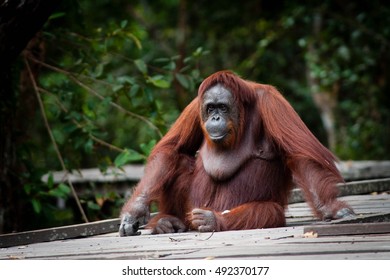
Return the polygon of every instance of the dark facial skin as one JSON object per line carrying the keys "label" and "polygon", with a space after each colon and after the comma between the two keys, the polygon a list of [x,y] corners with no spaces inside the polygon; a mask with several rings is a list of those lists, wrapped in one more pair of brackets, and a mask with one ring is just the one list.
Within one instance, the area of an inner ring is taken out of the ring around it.
{"label": "dark facial skin", "polygon": [[228,139],[230,133],[232,133],[231,129],[232,125],[231,120],[237,119],[237,110],[234,105],[233,97],[231,92],[220,84],[217,84],[206,91],[203,98],[202,109],[202,117],[204,125],[209,137],[214,143],[218,143],[223,142],[227,137]]}

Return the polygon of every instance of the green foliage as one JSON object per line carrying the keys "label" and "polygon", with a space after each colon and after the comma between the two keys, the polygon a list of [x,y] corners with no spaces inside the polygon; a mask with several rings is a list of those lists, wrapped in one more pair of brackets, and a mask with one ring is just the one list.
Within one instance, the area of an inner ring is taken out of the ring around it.
{"label": "green foliage", "polygon": [[[77,24],[68,21],[68,16],[74,13],[74,6],[68,7],[51,17],[43,33],[46,49],[46,61],[29,61],[41,66],[39,89],[45,108],[45,114],[49,120],[50,128],[68,170],[74,170],[90,167],[99,167],[104,173],[110,165],[120,169],[126,164],[134,162],[143,163],[156,143],[168,129],[179,113],[173,84],[177,81],[189,95],[195,95],[195,90],[201,79],[198,62],[208,53],[201,48],[196,48],[194,52],[185,57],[152,51],[150,43],[142,27],[127,19],[112,18],[98,23],[94,22],[93,27],[85,28],[82,21]],[[52,213],[52,222],[57,223],[55,212],[61,212],[55,205],[57,199],[62,199],[70,203],[72,199],[69,188],[65,183],[55,184],[50,174],[46,183],[41,181],[42,175],[51,170],[61,170],[60,162],[54,150],[42,121],[35,123],[34,134],[30,143],[25,143],[27,152],[23,156],[27,162],[36,163],[25,176],[24,192],[36,217]],[[84,192],[81,196],[81,203],[92,219],[102,217],[105,205],[112,204],[119,210],[118,202],[123,201],[118,194],[103,192],[99,189],[98,193]],[[71,210],[66,218],[79,221],[77,210]],[[29,144],[40,148],[33,151]]]}
{"label": "green foliage", "polygon": [[116,157],[114,163],[116,167],[121,167],[127,163],[141,160],[145,159],[145,156],[141,154],[134,150],[130,149],[125,149],[123,152]]}
{"label": "green foliage", "polygon": [[72,223],[74,220],[73,212],[69,209],[63,209],[56,207],[57,202],[60,200],[66,201],[70,196],[71,191],[68,185],[63,183],[55,184],[51,172],[49,175],[46,182],[30,179],[38,175],[41,179],[43,173],[36,170],[36,173],[31,177],[24,174],[22,176],[29,180],[24,186],[24,195],[19,199],[25,199],[28,203],[27,208],[31,208],[31,212],[26,212],[24,216],[30,217],[31,223],[26,225],[26,230],[36,228],[47,227]]}
{"label": "green foliage", "polygon": [[71,191],[70,190],[69,186],[63,183],[56,185],[54,183],[52,174],[50,173],[47,180],[46,184],[36,185],[38,184],[25,184],[24,189],[25,193],[31,198],[31,202],[34,210],[38,215],[44,206],[42,205],[52,198],[67,199]]}
{"label": "green foliage", "polygon": [[[46,39],[51,48],[50,52],[62,54],[55,64],[42,64],[45,71],[40,80],[48,117],[53,126],[53,133],[61,150],[65,151],[68,168],[95,167],[101,160],[103,165],[112,164],[119,166],[129,162],[146,160],[147,151],[142,148],[156,142],[166,131],[179,112],[175,107],[175,98],[172,84],[176,79],[191,95],[201,78],[196,64],[205,52],[200,48],[183,60],[182,68],[177,68],[177,61],[182,58],[178,56],[154,59],[146,56],[146,51],[137,35],[141,33],[134,25],[129,24],[127,20],[113,21],[92,30],[87,34],[81,34],[74,30],[61,29],[61,37],[57,28],[46,30]],[[49,165],[54,166],[58,165],[54,156]],[[116,158],[114,162],[110,162],[112,157]],[[119,151],[120,155],[114,155]]]}

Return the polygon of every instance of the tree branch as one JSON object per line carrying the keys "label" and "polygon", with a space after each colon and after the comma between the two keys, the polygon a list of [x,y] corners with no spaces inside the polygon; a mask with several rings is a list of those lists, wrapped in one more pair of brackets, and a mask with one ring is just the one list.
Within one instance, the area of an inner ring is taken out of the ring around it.
{"label": "tree branch", "polygon": [[[75,83],[89,92],[98,98],[103,101],[106,98],[92,88],[88,86],[83,83],[72,73],[57,67],[53,66],[41,61],[37,60],[31,57],[29,58],[36,62],[40,64],[45,67],[54,71],[65,75]],[[149,120],[145,117],[132,112],[127,110],[120,105],[114,102],[110,101],[109,104],[113,107],[126,114],[132,117],[140,120],[144,122],[150,126],[157,134],[160,138],[162,138],[162,134],[158,128]]]}
{"label": "tree branch", "polygon": [[[103,146],[105,146],[112,150],[119,152],[124,152],[124,149],[120,148],[105,141],[97,137],[91,133],[89,133],[90,138]],[[68,112],[67,108],[64,107],[58,99],[56,95],[52,93],[47,90],[42,88],[38,88],[39,91],[48,94],[52,95],[55,99],[56,97],[57,102],[56,102],[60,108],[63,112],[68,113]],[[71,121],[79,128],[83,128],[83,127],[80,123],[73,119]]]}
{"label": "tree branch", "polygon": [[[58,146],[56,142],[53,134],[50,127],[47,117],[44,110],[44,106],[41,98],[39,92],[38,87],[33,75],[29,64],[27,60],[28,59],[24,59],[25,64],[27,69],[37,98],[45,125],[53,145],[56,153],[61,165],[64,172],[67,172],[67,170],[62,156],[59,150]],[[88,223],[88,219],[81,205],[80,201],[73,185],[69,178],[67,180],[77,204],[83,219],[86,223]]]}

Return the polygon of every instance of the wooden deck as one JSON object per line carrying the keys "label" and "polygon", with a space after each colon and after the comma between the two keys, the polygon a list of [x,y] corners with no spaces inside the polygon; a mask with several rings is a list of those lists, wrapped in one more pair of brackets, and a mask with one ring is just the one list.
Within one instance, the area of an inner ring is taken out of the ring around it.
{"label": "wooden deck", "polygon": [[[390,178],[365,184],[377,187],[377,191],[372,188],[360,191],[371,193],[344,196],[339,199],[348,201],[357,213],[357,217],[353,219],[326,223],[315,220],[305,202],[294,203],[290,204],[286,212],[288,226],[283,228],[207,233],[190,232],[177,234],[151,235],[144,229],[141,236],[125,237],[119,237],[117,233],[118,220],[115,219],[99,228],[107,227],[112,233],[96,235],[92,234],[78,234],[78,236],[93,235],[88,237],[33,243],[33,240],[18,243],[17,238],[28,238],[22,235],[6,236],[0,236],[0,251],[0,259],[93,259],[197,259],[261,259],[284,260],[291,259],[308,260],[373,259],[390,260]],[[27,244],[7,247],[12,240],[18,244]],[[59,235],[59,229],[54,229],[55,234]],[[85,229],[86,225],[74,226]],[[99,222],[93,228],[99,227]]]}

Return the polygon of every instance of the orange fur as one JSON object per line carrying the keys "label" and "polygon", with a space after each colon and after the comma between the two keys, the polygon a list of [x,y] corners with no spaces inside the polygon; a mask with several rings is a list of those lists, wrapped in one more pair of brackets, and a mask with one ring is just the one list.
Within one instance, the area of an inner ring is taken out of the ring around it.
{"label": "orange fur", "polygon": [[[336,218],[340,210],[345,208],[354,213],[348,205],[337,200],[337,192],[336,183],[344,182],[335,165],[335,156],[316,139],[284,97],[274,87],[245,80],[228,71],[222,71],[214,74],[203,81],[199,88],[198,96],[189,104],[169,131],[155,147],[148,161],[145,174],[132,197],[123,207],[122,212],[138,217],[142,211],[142,202],[146,205],[152,201],[157,200],[160,207],[161,217],[173,216],[178,218],[189,228],[193,228],[190,213],[193,208],[209,209],[216,219],[205,218],[205,223],[215,219],[214,230],[230,230],[284,226],[285,222],[284,211],[293,182],[297,183],[304,191],[307,200],[316,216],[322,219],[329,218]],[[201,121],[200,108],[204,93],[216,84],[221,84],[232,93],[235,105],[239,110],[239,126],[234,128],[235,133],[228,142],[231,147],[217,148],[209,139]],[[155,218],[151,226],[157,222]]]}

